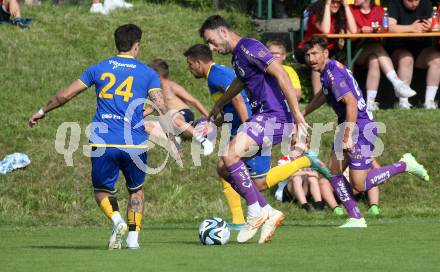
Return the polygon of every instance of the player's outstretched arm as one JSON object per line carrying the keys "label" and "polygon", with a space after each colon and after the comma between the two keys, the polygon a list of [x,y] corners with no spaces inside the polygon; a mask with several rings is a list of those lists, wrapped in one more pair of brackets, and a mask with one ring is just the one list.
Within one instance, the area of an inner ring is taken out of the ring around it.
{"label": "player's outstretched arm", "polygon": [[315,110],[320,107],[325,103],[326,99],[324,94],[322,90],[320,90],[314,97],[310,103],[306,106],[302,112],[302,113],[304,117],[311,113]]}
{"label": "player's outstretched arm", "polygon": [[235,78],[232,82],[229,87],[220,99],[216,102],[208,116],[208,120],[215,119],[218,114],[220,113],[223,106],[229,102],[239,93],[240,93],[244,86],[244,84],[239,78]]}
{"label": "player's outstretched arm", "polygon": [[63,105],[69,101],[77,95],[88,88],[81,80],[76,80],[67,87],[59,92],[49,100],[45,107],[40,108],[40,110],[32,114],[28,122],[29,126],[32,127],[37,124],[40,119],[44,118],[45,114]]}
{"label": "player's outstretched arm", "polygon": [[188,104],[192,105],[193,106],[206,118],[209,114],[208,110],[207,110],[201,102],[187,91],[186,90],[185,88],[177,84],[175,84],[172,89],[172,90],[176,96],[177,96]]}
{"label": "player's outstretched arm", "polygon": [[307,129],[308,127],[307,123],[306,123],[304,118],[300,111],[298,101],[296,97],[295,91],[292,86],[290,79],[287,73],[282,66],[282,65],[276,62],[272,62],[267,68],[267,73],[275,77],[285,96],[290,110],[294,119],[296,124],[303,129]]}

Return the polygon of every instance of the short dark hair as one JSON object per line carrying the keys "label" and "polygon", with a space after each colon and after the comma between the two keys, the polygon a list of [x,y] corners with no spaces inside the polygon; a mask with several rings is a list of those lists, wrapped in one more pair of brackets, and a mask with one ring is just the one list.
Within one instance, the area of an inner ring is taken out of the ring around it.
{"label": "short dark hair", "polygon": [[212,53],[208,45],[202,44],[195,44],[189,48],[184,52],[184,56],[195,60],[200,60],[204,62],[209,62],[213,60]]}
{"label": "short dark hair", "polygon": [[142,30],[137,26],[133,24],[126,24],[121,26],[116,29],[114,35],[116,47],[119,52],[125,52],[130,51],[134,44],[141,41],[142,34]]}
{"label": "short dark hair", "polygon": [[228,29],[230,29],[230,25],[219,15],[212,15],[206,19],[202,25],[199,30],[200,37],[203,37],[206,30],[212,30],[216,29],[220,27],[224,27]]}
{"label": "short dark hair", "polygon": [[161,76],[165,78],[167,78],[169,74],[169,67],[165,60],[158,58],[159,59],[155,59],[148,65],[151,67]]}
{"label": "short dark hair", "polygon": [[327,49],[328,44],[326,39],[319,35],[313,35],[309,40],[304,43],[303,48],[304,52],[306,52],[312,48],[316,45],[317,45],[323,49]]}
{"label": "short dark hair", "polygon": [[283,40],[279,39],[275,39],[273,40],[269,40],[266,44],[267,47],[273,46],[277,46],[283,48],[284,51],[288,50],[286,48],[286,44]]}

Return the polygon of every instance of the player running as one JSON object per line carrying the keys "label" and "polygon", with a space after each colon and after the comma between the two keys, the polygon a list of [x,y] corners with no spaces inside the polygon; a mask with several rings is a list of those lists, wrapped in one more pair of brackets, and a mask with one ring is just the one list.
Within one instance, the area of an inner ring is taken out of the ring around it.
{"label": "player running", "polygon": [[[197,44],[190,47],[183,55],[187,58],[188,68],[195,78],[206,78],[210,94],[214,102],[217,102],[236,77],[232,68],[214,63],[212,53],[208,46],[203,44]],[[235,136],[241,124],[246,122],[252,115],[251,108],[245,90],[242,90],[240,94],[232,98],[231,102],[225,104],[222,109],[222,114],[226,117],[217,118],[222,122],[227,119],[226,123],[230,126],[230,133],[231,137]],[[231,229],[239,230],[243,227],[245,222],[241,205],[240,195],[232,188],[230,183],[222,179],[223,191],[232,215],[232,224],[228,224]],[[250,174],[251,179],[256,183],[265,182],[266,175],[270,168],[270,156],[255,156],[245,162]],[[220,126],[220,123],[215,124]]]}
{"label": "player running", "polygon": [[[331,176],[329,180],[337,196],[348,212],[349,218],[340,228],[367,227],[366,222],[359,210],[353,196],[352,187],[342,173],[348,165],[350,172],[350,179],[355,189],[359,192],[367,191],[374,187],[382,184],[392,177],[403,172],[407,172],[428,181],[429,177],[427,172],[423,166],[417,162],[411,154],[404,154],[400,161],[393,164],[371,169],[373,159],[372,154],[377,133],[376,124],[371,113],[367,111],[366,104],[359,87],[351,72],[343,64],[328,58],[329,54],[326,41],[319,36],[314,36],[303,46],[306,53],[306,60],[313,70],[320,73],[321,82],[323,87],[303,111],[305,117],[326,102],[330,104],[338,117],[338,124],[345,124],[342,143],[334,142],[330,165]],[[343,153],[343,158],[338,158],[338,147]]]}
{"label": "player running", "polygon": [[[245,88],[249,93],[250,103],[252,107],[252,117],[244,125],[243,130],[238,133],[227,146],[218,167],[218,172],[246,201],[248,210],[246,223],[237,236],[237,241],[241,243],[248,241],[255,235],[261,225],[262,227],[259,243],[265,243],[269,241],[284,217],[283,213],[272,208],[266,201],[253,182],[244,161],[256,155],[266,155],[271,146],[279,144],[284,138],[288,138],[293,128],[294,118],[300,134],[306,134],[307,126],[301,113],[289,77],[281,65],[276,62],[268,49],[257,40],[241,37],[231,30],[226,21],[217,14],[206,19],[200,28],[199,32],[211,50],[224,54],[232,54],[232,63],[237,77],[230,85],[226,92],[215,104],[210,114],[210,118],[215,118],[229,101]],[[315,156],[305,156],[290,163],[271,170],[273,176],[282,180],[301,168],[312,166],[325,173],[327,169],[321,165]],[[248,154],[250,150],[254,154]]]}
{"label": "player running", "polygon": [[[148,136],[144,129],[143,122],[143,110],[145,101],[148,97],[164,114],[166,109],[163,102],[159,78],[156,72],[145,64],[135,59],[139,55],[142,32],[138,26],[131,24],[126,24],[117,28],[114,34],[118,55],[91,66],[81,75],[80,79],[74,81],[67,87],[56,94],[46,105],[37,112],[33,113],[28,123],[32,127],[49,112],[63,105],[93,85],[96,87],[97,103],[96,113],[93,120],[90,139],[92,150],[91,162],[92,166],[92,180],[96,201],[105,215],[113,221],[113,230],[108,245],[108,249],[120,249],[123,235],[129,230],[126,242],[127,249],[139,249],[138,236],[141,227],[144,205],[144,192],[143,185],[145,177],[147,156],[146,147]],[[116,195],[117,191],[115,185],[119,175],[119,169],[124,174],[129,195],[127,211],[128,226],[120,214]]]}

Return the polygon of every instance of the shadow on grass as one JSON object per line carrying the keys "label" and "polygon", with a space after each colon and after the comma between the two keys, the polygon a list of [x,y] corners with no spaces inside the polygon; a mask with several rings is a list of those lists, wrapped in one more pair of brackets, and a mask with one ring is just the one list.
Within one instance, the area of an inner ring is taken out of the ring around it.
{"label": "shadow on grass", "polygon": [[305,222],[298,223],[292,222],[288,223],[284,223],[280,226],[284,228],[292,228],[290,227],[299,228],[323,228],[336,227],[343,223],[342,220],[340,224],[334,223],[330,223],[326,224],[320,223],[312,224],[314,223],[303,223]]}
{"label": "shadow on grass", "polygon": [[41,249],[60,250],[107,250],[107,248],[102,246],[90,245],[43,245],[39,246],[29,246],[24,248]]}
{"label": "shadow on grass", "polygon": [[187,245],[196,245],[198,246],[202,244],[200,242],[195,240],[196,241],[181,241],[175,240],[173,241],[149,241],[148,244],[170,244]]}

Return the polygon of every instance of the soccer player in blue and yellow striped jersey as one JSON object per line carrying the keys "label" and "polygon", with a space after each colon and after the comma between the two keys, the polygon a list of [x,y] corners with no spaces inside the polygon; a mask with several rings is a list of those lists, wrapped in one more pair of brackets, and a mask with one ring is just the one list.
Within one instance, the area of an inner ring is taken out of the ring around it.
{"label": "soccer player in blue and yellow striped jersey", "polygon": [[[143,120],[143,110],[147,96],[165,114],[166,108],[163,102],[159,78],[154,70],[136,59],[139,53],[142,30],[134,24],[127,24],[117,28],[114,35],[117,49],[119,54],[89,67],[81,76],[67,87],[56,94],[45,106],[31,116],[28,124],[32,127],[49,112],[63,105],[82,92],[94,85],[96,89],[97,107],[91,128],[90,144],[92,148],[91,162],[92,166],[92,180],[96,200],[103,212],[113,223],[113,229],[109,244],[109,249],[121,249],[122,236],[129,230],[126,247],[135,249],[139,247],[138,238],[143,212],[144,195],[143,186],[146,173],[146,162],[147,158],[146,145],[148,137],[144,129]],[[124,174],[129,195],[129,199],[127,212],[128,227],[120,214],[116,194],[115,184],[118,178],[120,169]]]}

